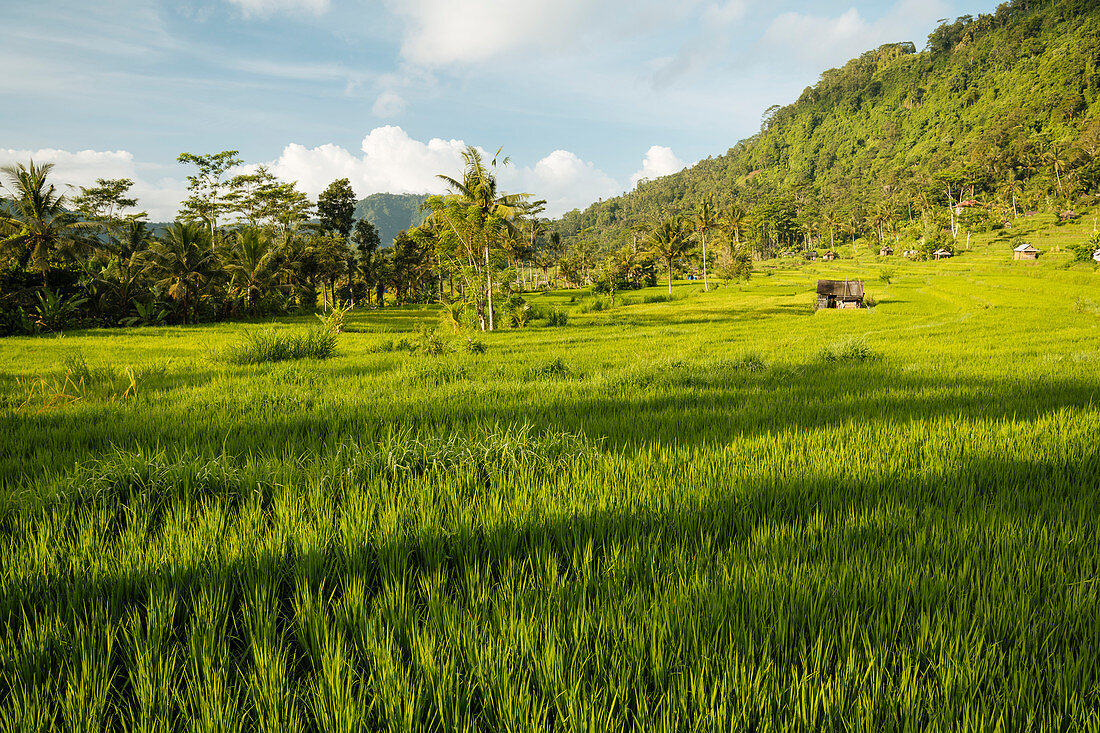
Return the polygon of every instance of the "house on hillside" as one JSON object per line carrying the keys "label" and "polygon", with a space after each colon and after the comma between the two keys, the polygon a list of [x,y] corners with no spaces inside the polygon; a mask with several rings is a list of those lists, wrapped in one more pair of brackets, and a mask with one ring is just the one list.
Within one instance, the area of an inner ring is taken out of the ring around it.
{"label": "house on hillside", "polygon": [[1017,246],[1014,250],[1014,260],[1038,260],[1041,251],[1030,244],[1026,243]]}
{"label": "house on hillside", "polygon": [[947,259],[953,257],[953,252],[944,248],[936,250],[933,254],[933,258],[936,260]]}
{"label": "house on hillside", "polygon": [[834,260],[838,258],[837,252],[831,250],[824,253],[822,257],[824,261],[830,261]]}
{"label": "house on hillside", "polygon": [[879,256],[893,256],[894,251],[891,247],[887,246],[883,246],[879,251]]}
{"label": "house on hillside", "polygon": [[819,280],[817,286],[817,309],[852,309],[859,308],[862,304],[864,296],[864,286],[863,281],[855,281]]}

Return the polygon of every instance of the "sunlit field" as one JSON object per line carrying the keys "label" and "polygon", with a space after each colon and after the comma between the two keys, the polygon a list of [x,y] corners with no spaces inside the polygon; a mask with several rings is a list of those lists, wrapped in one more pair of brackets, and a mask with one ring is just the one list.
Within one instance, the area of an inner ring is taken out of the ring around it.
{"label": "sunlit field", "polygon": [[[667,287],[616,294],[616,305],[582,290],[530,295],[532,304],[565,310],[568,324],[454,335],[434,305],[354,310],[331,358],[237,366],[224,357],[250,331],[299,332],[317,323],[311,316],[255,323],[92,331],[0,340],[0,719],[4,730],[966,730],[1100,730],[1100,272],[1050,252],[1037,263],[1012,262],[1011,243],[985,235],[951,261],[913,263],[846,247],[837,263],[778,259],[760,264],[747,286],[676,282],[672,301],[656,302]],[[872,310],[812,312],[818,277],[861,278],[877,304]],[[1093,228],[1092,216],[1055,229],[1047,216],[1021,220],[1016,229],[1043,250],[1078,243]],[[424,328],[442,333],[443,355],[423,354]]]}

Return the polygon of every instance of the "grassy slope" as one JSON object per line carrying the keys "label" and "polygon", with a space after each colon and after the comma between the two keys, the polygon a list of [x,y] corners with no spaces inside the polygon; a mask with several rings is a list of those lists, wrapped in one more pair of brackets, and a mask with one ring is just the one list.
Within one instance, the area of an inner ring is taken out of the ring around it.
{"label": "grassy slope", "polygon": [[[961,718],[1018,729],[1029,712],[1048,725],[1100,726],[1097,512],[1100,273],[1050,253],[1037,263],[1012,263],[1009,244],[983,237],[953,262],[913,263],[861,253],[833,263],[774,261],[748,285],[700,293],[697,285],[678,284],[681,300],[582,314],[563,292],[536,297],[574,310],[568,327],[489,334],[485,356],[371,353],[381,334],[438,322],[431,308],[356,312],[333,360],[234,368],[205,358],[257,324],[105,331],[1,342],[0,479],[13,500],[0,525],[0,615],[8,619],[0,693],[4,714],[59,719],[82,710],[136,725],[141,710],[171,718],[220,711],[250,725],[280,714],[310,727],[361,705],[372,722],[429,729],[579,726],[588,718],[630,722],[644,729],[728,728],[736,722],[884,730],[907,722],[952,730]],[[70,406],[14,411],[25,395],[16,378],[57,378],[61,364],[79,352],[89,365],[89,399]],[[817,277],[864,277],[880,304],[874,311],[810,313]],[[1044,250],[1081,241],[1093,220],[1058,229],[1037,216],[1014,228]],[[823,363],[819,351],[850,336],[864,339],[878,357],[866,362]],[[136,366],[138,399],[108,401],[107,370]],[[738,359],[748,351],[764,356],[769,368],[750,372]],[[143,648],[167,666],[152,677]],[[874,279],[885,265],[896,273],[889,287]]]}

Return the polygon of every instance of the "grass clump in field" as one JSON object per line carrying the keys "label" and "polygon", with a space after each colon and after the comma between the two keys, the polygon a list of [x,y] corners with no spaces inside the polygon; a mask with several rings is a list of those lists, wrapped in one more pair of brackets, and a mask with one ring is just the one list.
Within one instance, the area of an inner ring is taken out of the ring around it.
{"label": "grass clump in field", "polygon": [[829,363],[854,362],[864,362],[875,358],[876,354],[864,338],[851,337],[833,343],[822,348],[820,352],[820,360]]}
{"label": "grass clump in field", "polygon": [[337,337],[335,332],[321,328],[313,328],[303,332],[286,333],[272,328],[248,333],[242,342],[227,349],[224,353],[225,360],[232,364],[248,365],[302,359],[315,359],[322,360],[330,358],[335,351]]}
{"label": "grass clump in field", "polygon": [[575,375],[575,371],[571,365],[560,357],[556,357],[542,361],[531,366],[528,371],[529,377],[533,379],[566,379]]}

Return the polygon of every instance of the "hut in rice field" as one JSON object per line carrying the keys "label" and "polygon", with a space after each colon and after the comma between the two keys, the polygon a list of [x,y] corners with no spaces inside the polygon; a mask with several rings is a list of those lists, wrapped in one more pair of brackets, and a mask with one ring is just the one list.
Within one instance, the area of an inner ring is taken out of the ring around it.
{"label": "hut in rice field", "polygon": [[859,308],[862,304],[864,296],[864,286],[863,281],[837,280],[819,280],[817,286],[817,309],[852,309]]}
{"label": "hut in rice field", "polygon": [[836,252],[831,250],[823,253],[822,259],[826,261],[831,261],[837,259],[838,256]]}
{"label": "hut in rice field", "polygon": [[1037,260],[1040,255],[1040,251],[1032,245],[1027,243],[1025,243],[1018,246],[1014,249],[1014,260]]}
{"label": "hut in rice field", "polygon": [[953,251],[943,248],[936,250],[933,254],[933,258],[936,260],[947,259],[953,257]]}
{"label": "hut in rice field", "polygon": [[894,251],[891,247],[887,246],[883,246],[879,251],[879,256],[893,256]]}

